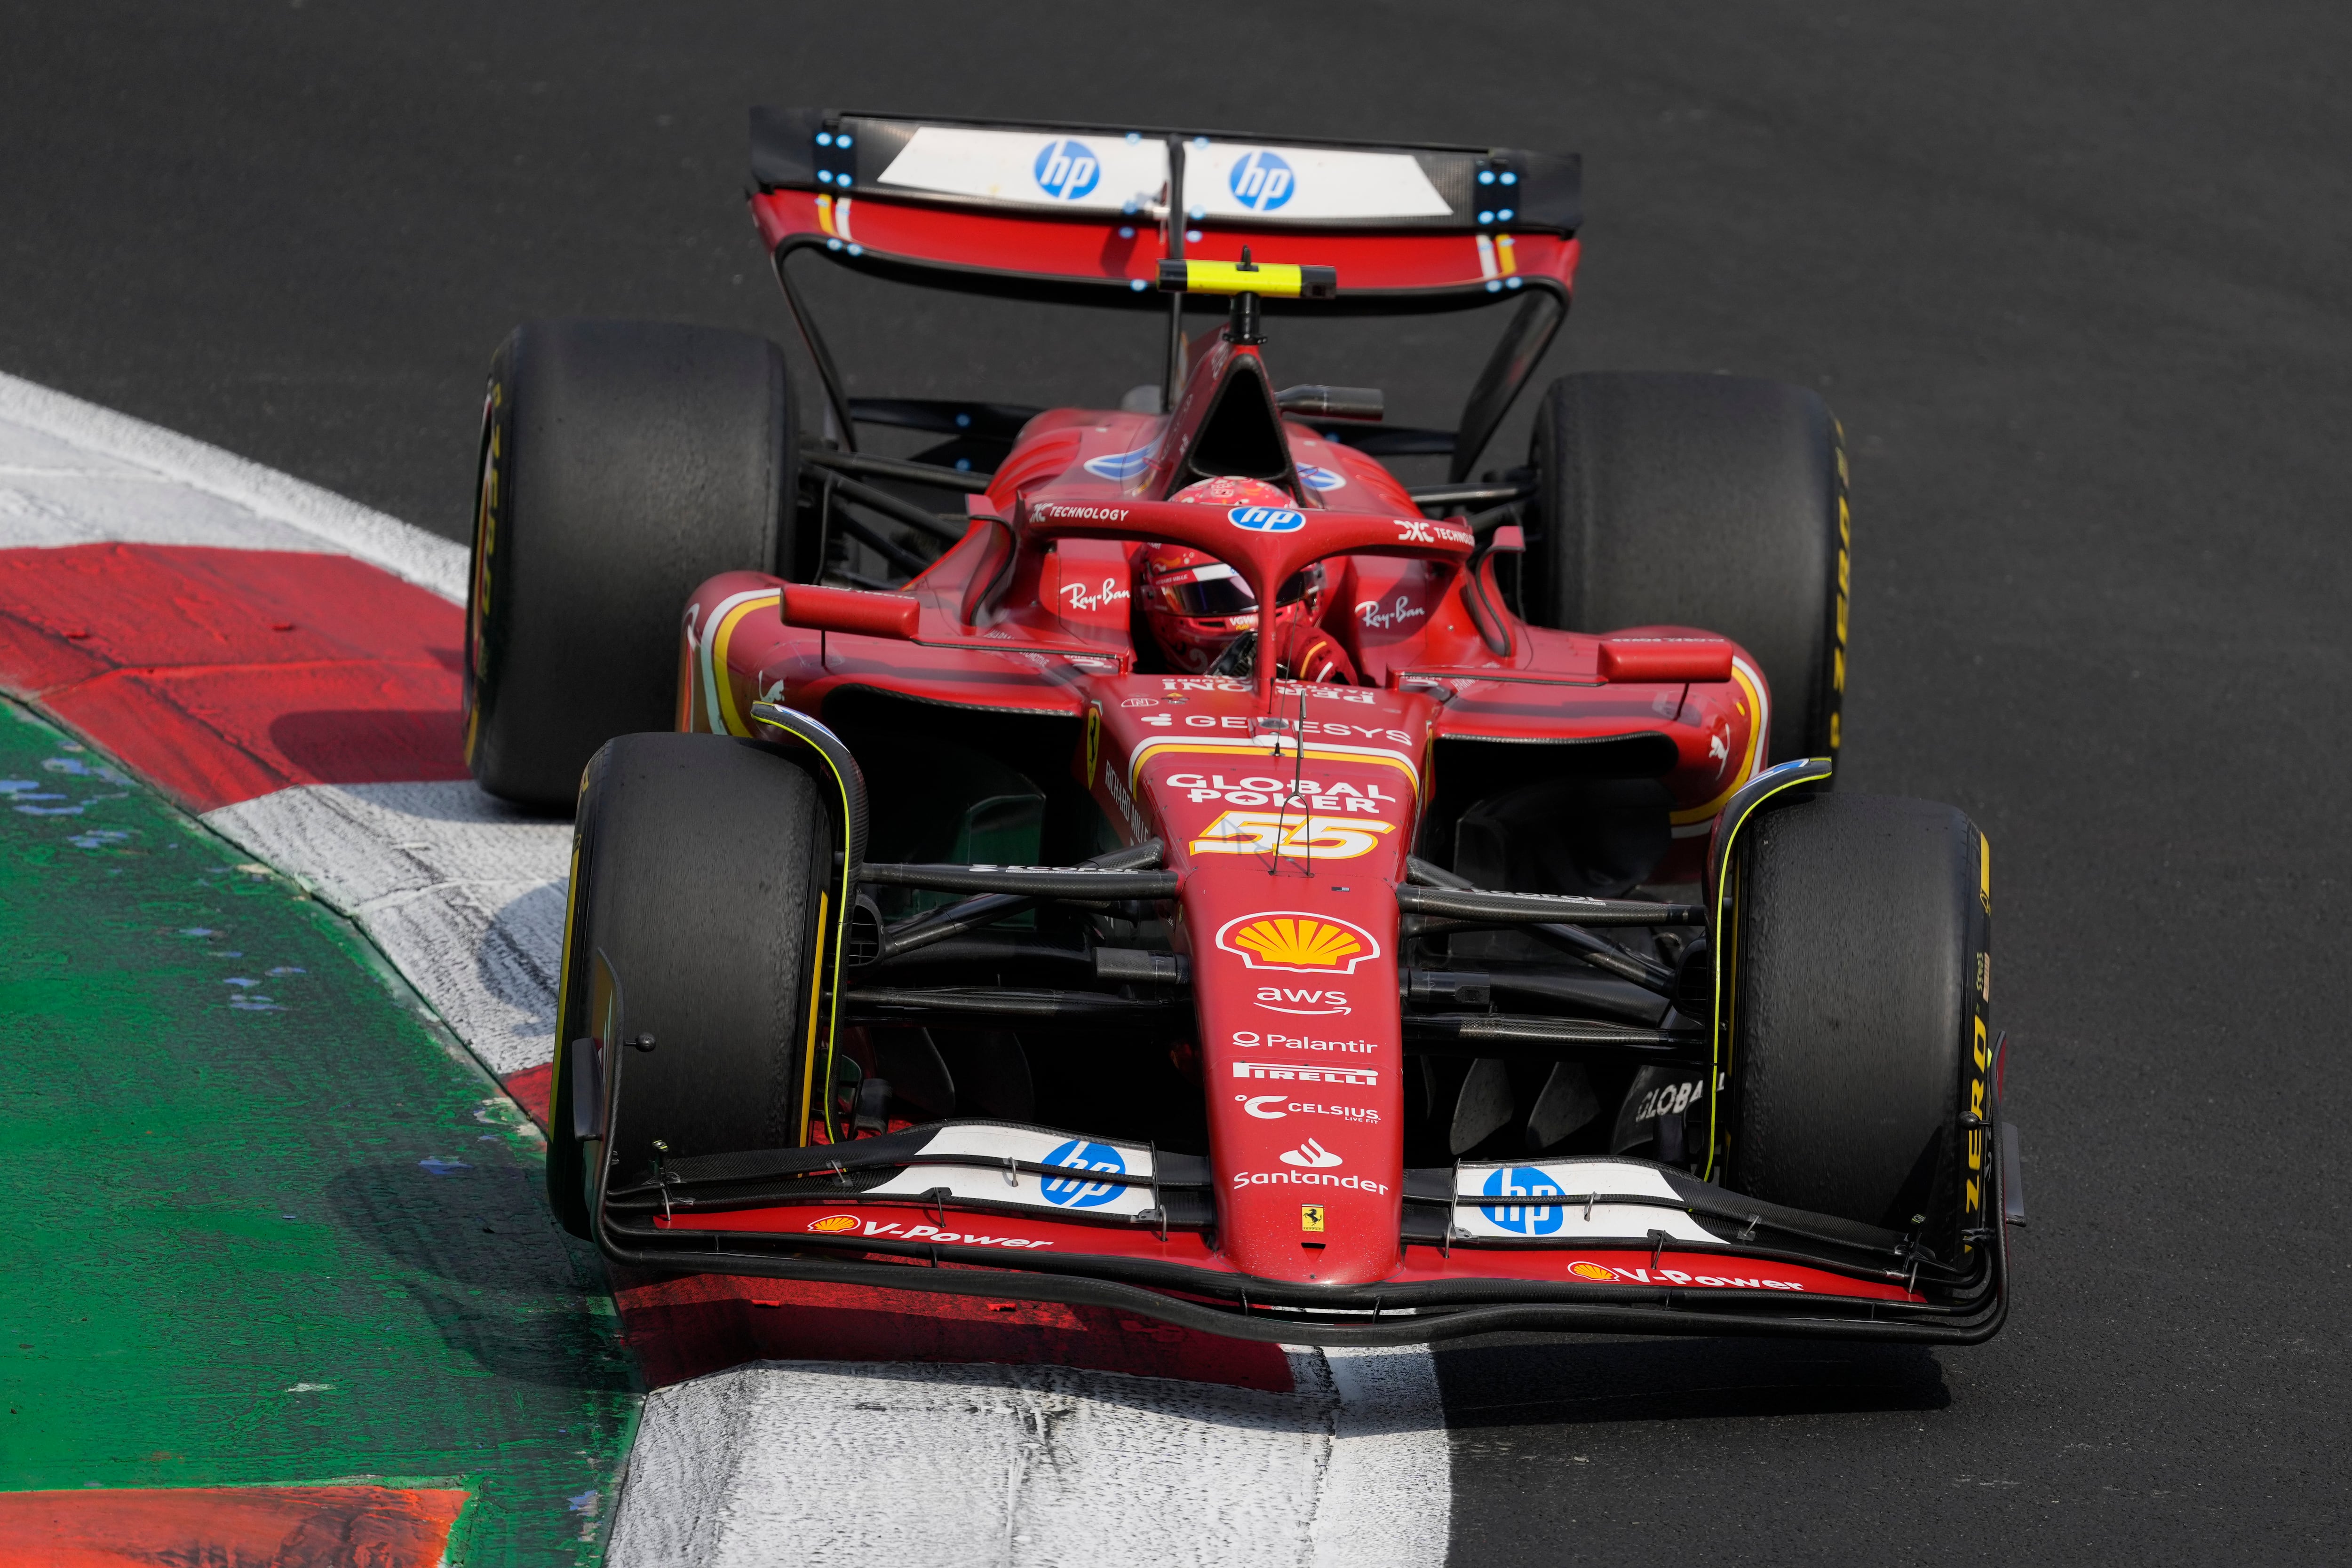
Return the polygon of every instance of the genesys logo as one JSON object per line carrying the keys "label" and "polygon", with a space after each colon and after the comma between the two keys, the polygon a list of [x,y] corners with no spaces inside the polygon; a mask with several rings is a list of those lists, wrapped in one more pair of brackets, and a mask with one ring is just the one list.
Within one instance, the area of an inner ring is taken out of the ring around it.
{"label": "genesys logo", "polygon": [[1233,1062],[1234,1079],[1372,1087],[1378,1085],[1377,1069],[1323,1065],[1313,1066],[1249,1061]]}
{"label": "genesys logo", "polygon": [[1345,990],[1279,987],[1261,987],[1255,993],[1255,1003],[1263,1009],[1299,1016],[1325,1016],[1346,1015],[1351,1012],[1352,1006],[1349,994]]}
{"label": "genesys logo", "polygon": [[1059,201],[1076,201],[1090,193],[1099,182],[1100,163],[1095,153],[1084,143],[1070,138],[1048,141],[1038,152],[1032,168],[1036,183],[1048,197]]}
{"label": "genesys logo", "polygon": [[1294,1115],[1325,1117],[1358,1124],[1375,1125],[1381,1122],[1378,1110],[1288,1099],[1283,1094],[1250,1094],[1234,1096],[1246,1113],[1255,1119],[1276,1120]]}
{"label": "genesys logo", "polygon": [[1363,857],[1378,846],[1381,836],[1394,831],[1394,825],[1381,821],[1366,821],[1341,816],[1309,815],[1294,817],[1273,811],[1225,811],[1189,845],[1191,853],[1276,856],[1307,861],[1342,861]]}
{"label": "genesys logo", "polygon": [[1277,1157],[1284,1164],[1294,1166],[1317,1169],[1335,1168],[1345,1164],[1342,1156],[1327,1149],[1312,1137],[1307,1137],[1297,1149],[1281,1153]]}
{"label": "genesys logo", "polygon": [[1230,507],[1228,517],[1233,525],[1246,531],[1265,533],[1287,533],[1298,531],[1305,524],[1304,513],[1294,510],[1259,506]]}
{"label": "genesys logo", "polygon": [[1657,1285],[1669,1284],[1680,1287],[1765,1290],[1801,1292],[1807,1288],[1798,1281],[1777,1278],[1698,1274],[1677,1269],[1638,1267],[1616,1268],[1583,1259],[1570,1262],[1567,1271],[1576,1278],[1596,1283]]}
{"label": "genesys logo", "polygon": [[[1043,1164],[1076,1172],[1124,1175],[1128,1169],[1118,1150],[1110,1145],[1074,1138],[1060,1145],[1047,1154]],[[1090,1181],[1082,1176],[1058,1176],[1045,1179],[1042,1185],[1043,1197],[1055,1205],[1078,1208],[1091,1207],[1106,1203],[1123,1190],[1124,1183]]]}
{"label": "genesys logo", "polygon": [[[1279,1049],[1347,1054],[1365,1054],[1380,1050],[1380,1043],[1360,1039],[1333,1040],[1308,1035],[1295,1036],[1276,1032],[1251,1030],[1236,1030],[1230,1037],[1232,1045],[1238,1049]],[[1307,993],[1317,995],[1345,995],[1341,993]]]}
{"label": "genesys logo", "polygon": [[829,1215],[810,1222],[805,1228],[811,1232],[828,1234],[859,1233],[862,1237],[915,1240],[944,1245],[984,1246],[1014,1249],[1040,1249],[1054,1246],[1054,1241],[948,1230],[929,1224],[907,1225],[898,1222],[862,1220],[855,1215]]}
{"label": "genesys logo", "polygon": [[1352,974],[1360,964],[1379,957],[1382,948],[1369,931],[1344,920],[1298,912],[1266,912],[1236,917],[1219,929],[1215,939],[1217,947],[1242,957],[1247,968],[1313,973]]}
{"label": "genesys logo", "polygon": [[1229,187],[1235,199],[1250,211],[1267,212],[1281,208],[1290,199],[1296,189],[1296,175],[1290,165],[1279,155],[1263,149],[1253,149],[1234,164],[1229,176]]}
{"label": "genesys logo", "polygon": [[1344,1188],[1384,1197],[1391,1190],[1388,1185],[1350,1173],[1341,1174],[1319,1170],[1282,1170],[1278,1171],[1236,1173],[1230,1180],[1234,1190],[1261,1186]]}

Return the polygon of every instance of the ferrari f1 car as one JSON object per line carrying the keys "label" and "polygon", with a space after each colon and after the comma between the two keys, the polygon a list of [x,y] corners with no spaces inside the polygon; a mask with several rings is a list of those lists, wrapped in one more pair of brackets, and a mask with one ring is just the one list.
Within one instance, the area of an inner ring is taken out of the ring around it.
{"label": "ferrari f1 car", "polygon": [[[2000,1044],[1990,1019],[1990,848],[1950,807],[1835,792],[1851,534],[1839,426],[1810,391],[1730,376],[1577,373],[1549,384],[1524,465],[1480,469],[1485,449],[1565,317],[1579,255],[1579,162],[1521,151],[757,110],[750,205],[824,397],[819,431],[803,432],[782,350],[744,334],[642,322],[528,323],[496,355],[486,403],[466,663],[469,766],[490,792],[576,816],[548,1172],[563,1222],[629,1265],[1095,1304],[1231,1336],[1365,1344],[1507,1330],[1798,1333],[1973,1342],[2005,1315]],[[1168,348],[1117,409],[849,396],[792,266],[803,257],[919,285],[1159,312]],[[1277,383],[1265,326],[1287,313],[1447,312],[1496,303],[1510,319],[1454,431],[1391,427],[1375,390]],[[1445,465],[1416,489],[1381,459]]]}

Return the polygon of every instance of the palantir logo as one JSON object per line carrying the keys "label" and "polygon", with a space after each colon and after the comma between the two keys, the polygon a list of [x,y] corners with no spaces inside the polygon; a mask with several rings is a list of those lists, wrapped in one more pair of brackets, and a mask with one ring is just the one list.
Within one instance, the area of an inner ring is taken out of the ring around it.
{"label": "palantir logo", "polygon": [[1284,533],[1297,531],[1304,524],[1303,514],[1295,510],[1252,506],[1229,508],[1229,519],[1234,526],[1249,531]]}
{"label": "palantir logo", "polygon": [[1260,148],[1250,152],[1234,165],[1229,181],[1233,195],[1252,211],[1265,212],[1280,208],[1289,200],[1295,188],[1295,174],[1286,161],[1276,154]]}
{"label": "palantir logo", "polygon": [[1062,201],[1076,201],[1095,190],[1100,175],[1100,163],[1090,149],[1076,140],[1064,139],[1047,143],[1039,152],[1032,168],[1037,183],[1051,197]]}
{"label": "palantir logo", "polygon": [[1560,1187],[1546,1172],[1534,1167],[1513,1167],[1493,1171],[1484,1186],[1483,1196],[1513,1199],[1549,1199],[1553,1202],[1517,1202],[1496,1207],[1481,1207],[1480,1213],[1491,1223],[1507,1231],[1523,1235],[1548,1235],[1559,1231],[1565,1220],[1566,1208],[1557,1201],[1562,1196]]}
{"label": "palantir logo", "polygon": [[[1043,1163],[1068,1170],[1123,1175],[1127,1169],[1122,1156],[1114,1146],[1074,1138],[1050,1151]],[[1121,1191],[1124,1184],[1086,1180],[1064,1176],[1045,1180],[1042,1190],[1048,1201],[1060,1206],[1086,1208],[1106,1203]]]}

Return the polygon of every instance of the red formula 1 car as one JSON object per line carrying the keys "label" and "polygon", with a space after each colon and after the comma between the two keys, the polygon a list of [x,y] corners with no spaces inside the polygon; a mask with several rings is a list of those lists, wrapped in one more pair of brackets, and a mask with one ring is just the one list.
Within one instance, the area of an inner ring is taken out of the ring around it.
{"label": "red formula 1 car", "polygon": [[[1808,391],[1724,376],[1580,374],[1550,384],[1525,466],[1473,472],[1565,314],[1579,249],[1577,162],[1511,150],[1271,141],[1221,134],[939,121],[796,110],[755,112],[753,211],[826,398],[822,439],[801,434],[781,350],[740,334],[638,322],[523,326],[497,356],[487,403],[467,661],[470,766],[492,792],[578,815],[562,996],[550,1186],[565,1223],[630,1264],[1110,1305],[1233,1336],[1346,1344],[1530,1328],[1983,1339],[2005,1314],[2000,1040],[1989,1030],[1990,851],[1952,808],[1831,791],[1844,666],[1849,530],[1838,426]],[[1160,311],[1169,324],[1164,376],[1107,410],[848,397],[789,267],[802,254],[912,283]],[[1508,304],[1512,319],[1454,432],[1391,428],[1375,391],[1278,384],[1264,343],[1270,314],[1440,310]],[[1445,463],[1444,481],[1410,488],[1380,458]]]}

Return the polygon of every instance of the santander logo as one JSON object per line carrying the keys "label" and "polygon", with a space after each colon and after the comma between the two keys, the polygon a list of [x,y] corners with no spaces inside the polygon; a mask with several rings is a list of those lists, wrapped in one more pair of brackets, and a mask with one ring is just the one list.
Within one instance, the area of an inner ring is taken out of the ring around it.
{"label": "santander logo", "polygon": [[1328,1150],[1314,1138],[1309,1137],[1297,1149],[1281,1154],[1278,1157],[1285,1164],[1303,1168],[1328,1169],[1344,1164],[1343,1157]]}

